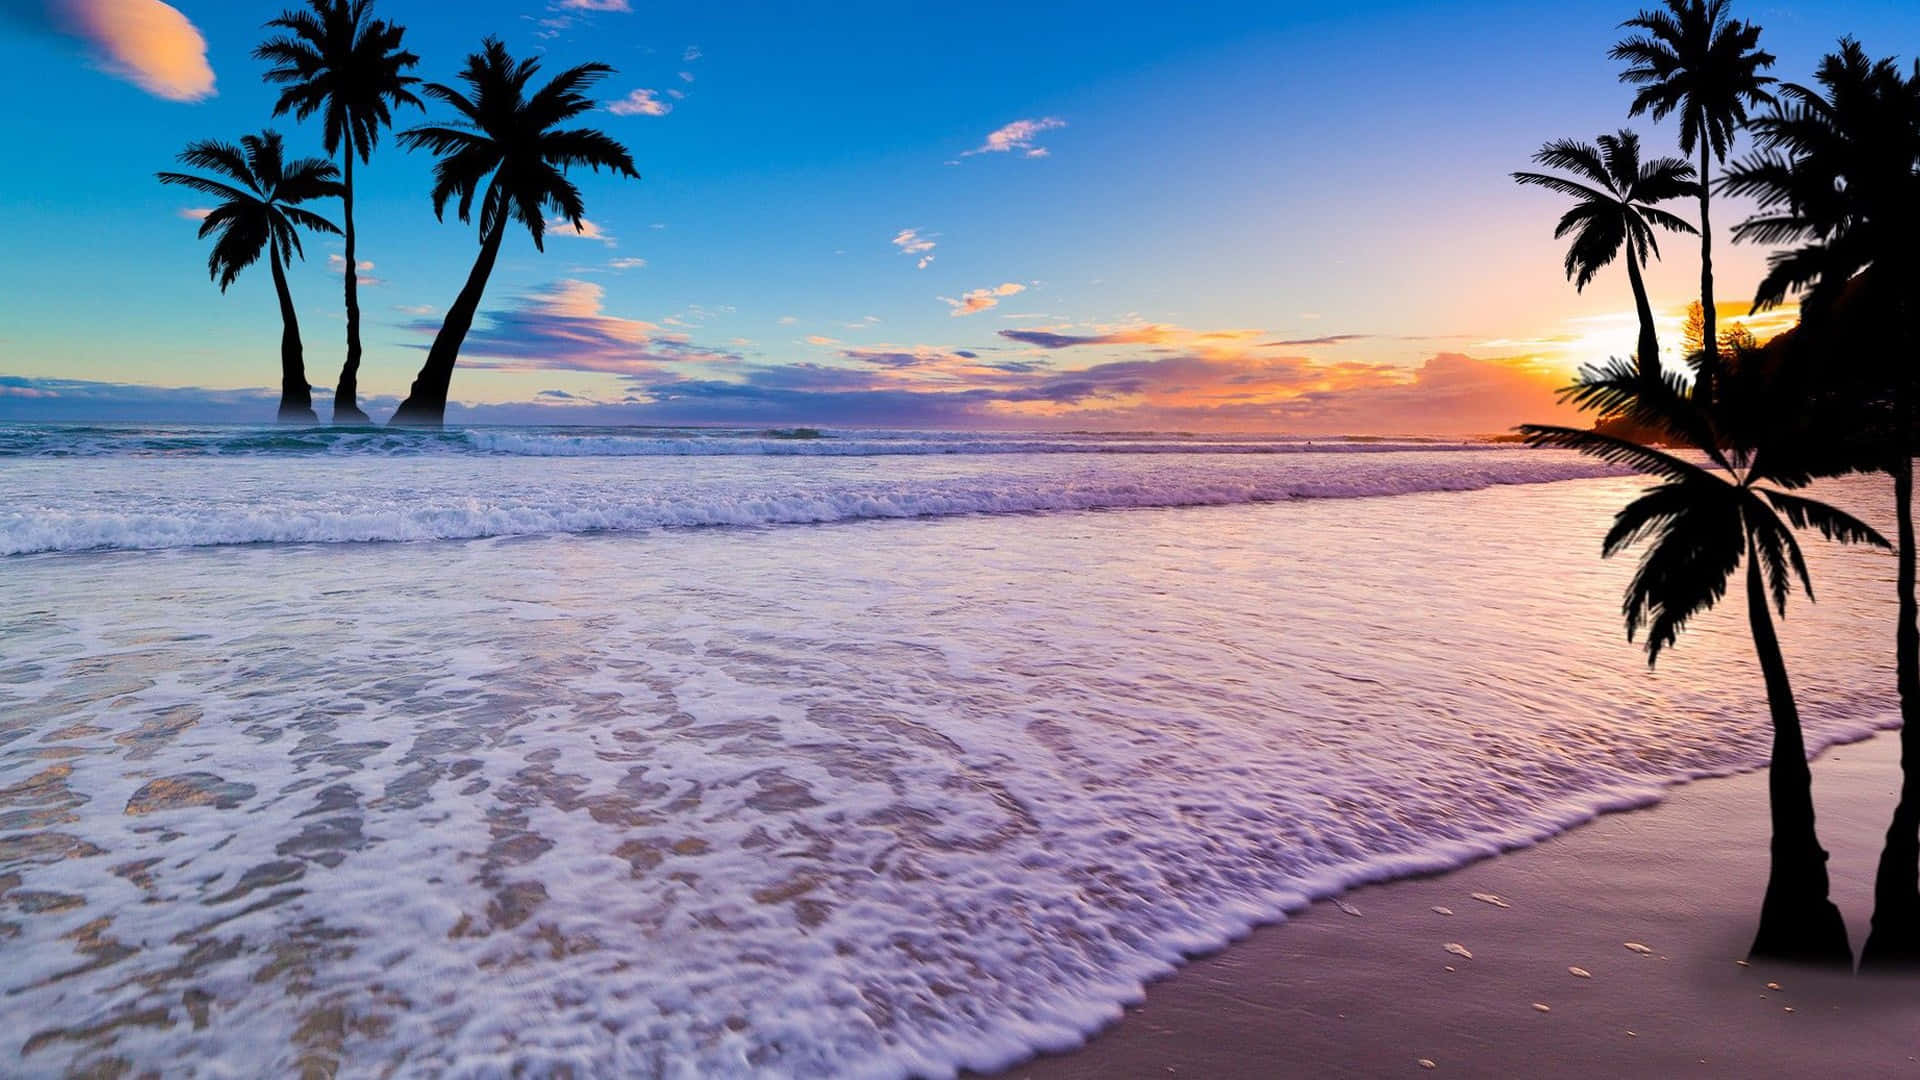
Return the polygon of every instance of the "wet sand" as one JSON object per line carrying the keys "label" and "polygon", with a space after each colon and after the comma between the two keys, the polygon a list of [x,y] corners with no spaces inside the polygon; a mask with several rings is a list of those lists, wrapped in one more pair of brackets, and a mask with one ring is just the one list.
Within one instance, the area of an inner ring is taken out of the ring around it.
{"label": "wet sand", "polygon": [[[1609,815],[1544,843],[1440,875],[1366,887],[1266,928],[1148,988],[1145,1001],[1081,1050],[1034,1059],[1004,1075],[1035,1080],[1106,1077],[1497,1076],[1580,1074],[1589,1076],[1754,1075],[1920,1076],[1920,982],[1838,976],[1769,964],[1742,965],[1765,881],[1766,821],[1765,772],[1679,786],[1654,808]],[[1899,778],[1897,735],[1831,749],[1813,766],[1821,838],[1832,854],[1833,896],[1848,921],[1856,952],[1868,929],[1874,865]]]}

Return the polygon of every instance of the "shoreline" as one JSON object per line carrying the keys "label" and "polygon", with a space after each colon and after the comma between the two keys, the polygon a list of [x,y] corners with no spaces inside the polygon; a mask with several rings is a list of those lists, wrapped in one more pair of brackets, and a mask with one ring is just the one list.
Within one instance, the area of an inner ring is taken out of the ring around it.
{"label": "shoreline", "polygon": [[[1219,1077],[1424,1075],[1428,1071],[1458,1075],[1518,1075],[1579,1068],[1593,1075],[1746,1074],[1784,1068],[1842,1075],[1920,1075],[1920,982],[1853,977],[1745,959],[1766,876],[1765,769],[1673,785],[1653,806],[1605,814],[1541,842],[1443,872],[1360,886],[1266,926],[1148,986],[1143,999],[1077,1049],[1037,1056],[995,1075],[1023,1080],[1162,1075]],[[1856,954],[1869,926],[1874,866],[1898,784],[1898,739],[1883,733],[1824,749],[1813,768],[1821,840],[1831,853],[1832,896],[1847,919]]]}

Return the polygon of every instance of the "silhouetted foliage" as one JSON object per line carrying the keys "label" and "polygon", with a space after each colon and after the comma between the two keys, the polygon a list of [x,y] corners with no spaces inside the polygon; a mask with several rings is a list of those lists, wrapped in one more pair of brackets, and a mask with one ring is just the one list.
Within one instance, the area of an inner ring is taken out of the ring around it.
{"label": "silhouetted foliage", "polygon": [[1747,121],[1748,110],[1772,102],[1765,88],[1775,80],[1761,73],[1775,58],[1757,47],[1761,28],[1728,17],[1729,0],[1665,0],[1664,9],[1644,10],[1621,26],[1638,31],[1615,45],[1610,57],[1630,64],[1619,79],[1639,87],[1628,115],[1649,113],[1656,123],[1671,114],[1678,114],[1680,148],[1685,154],[1699,153],[1698,194],[1700,205],[1702,340],[1695,391],[1710,399],[1719,364],[1717,313],[1714,296],[1709,182],[1711,160],[1725,161],[1738,129]]}
{"label": "silhouetted foliage", "polygon": [[372,0],[308,0],[308,11],[289,10],[266,25],[284,31],[254,49],[255,57],[272,63],[265,81],[283,86],[273,114],[291,113],[301,121],[318,112],[322,116],[324,146],[329,154],[339,153],[343,143],[344,288],[346,312],[347,356],[337,385],[333,421],[363,423],[369,420],[357,405],[357,375],[362,356],[358,294],[358,260],[354,212],[354,157],[366,162],[377,143],[381,127],[391,126],[391,109],[400,105],[423,106],[408,88],[419,80],[404,73],[418,62],[418,57],[400,48],[404,28],[368,16]]}
{"label": "silhouetted foliage", "polygon": [[456,196],[458,217],[467,222],[478,198],[481,251],[465,286],[450,309],[406,400],[393,418],[396,424],[441,424],[453,370],[511,218],[526,227],[537,249],[544,250],[545,212],[550,208],[580,231],[585,211],[582,195],[566,175],[575,165],[640,178],[626,148],[602,132],[587,128],[558,128],[562,123],[595,108],[585,91],[614,70],[596,62],[568,68],[531,95],[526,89],[540,68],[537,59],[514,61],[498,38],[487,38],[481,52],[470,55],[461,76],[471,95],[437,82],[423,86],[423,93],[455,109],[459,117],[445,124],[418,126],[398,136],[409,149],[426,148],[437,155],[432,201],[436,218]]}
{"label": "silhouetted foliage", "polygon": [[1641,271],[1642,264],[1659,254],[1652,226],[1693,234],[1694,226],[1653,204],[1696,193],[1692,167],[1678,158],[1664,157],[1641,163],[1638,136],[1624,128],[1615,134],[1599,136],[1595,145],[1572,140],[1551,141],[1533,156],[1534,163],[1571,173],[1574,177],[1519,171],[1511,175],[1520,184],[1539,186],[1579,201],[1557,223],[1555,238],[1574,237],[1563,264],[1568,278],[1582,291],[1598,272],[1624,251],[1641,327],[1637,354],[1641,373],[1651,383],[1660,378],[1657,335]]}
{"label": "silhouetted foliage", "polygon": [[315,422],[304,365],[296,315],[283,270],[295,254],[304,258],[298,231],[300,227],[337,235],[340,230],[327,219],[299,207],[300,203],[341,194],[333,164],[321,158],[285,159],[281,136],[270,130],[242,137],[239,146],[211,140],[192,143],[177,157],[182,163],[218,175],[220,179],[188,173],[161,172],[156,175],[164,183],[180,185],[221,200],[203,219],[197,235],[215,238],[208,260],[208,271],[223,293],[242,271],[267,253],[283,317],[281,421]]}
{"label": "silhouetted foliage", "polygon": [[1751,123],[1759,151],[1728,171],[1720,189],[1755,199],[1761,211],[1736,228],[1735,239],[1791,246],[1772,256],[1755,298],[1756,308],[1776,305],[1795,293],[1802,294],[1801,322],[1790,345],[1795,363],[1826,373],[1817,400],[1841,418],[1831,433],[1856,450],[1856,464],[1883,469],[1893,478],[1898,531],[1896,669],[1902,715],[1903,783],[1878,870],[1872,932],[1862,953],[1862,969],[1920,968],[1920,601],[1916,600],[1916,546],[1912,517],[1916,352],[1915,316],[1920,314],[1920,66],[1907,73],[1891,58],[1874,60],[1850,37],[1822,60],[1815,77],[1819,87],[1784,84],[1777,107]]}
{"label": "silhouetted foliage", "polygon": [[1644,543],[1640,564],[1626,591],[1622,607],[1629,639],[1644,631],[1649,664],[1675,642],[1688,621],[1717,604],[1744,559],[1750,630],[1765,680],[1774,733],[1769,780],[1773,832],[1771,872],[1752,954],[1850,967],[1852,958],[1843,920],[1828,898],[1827,852],[1818,843],[1803,732],[1769,608],[1784,612],[1795,581],[1812,598],[1812,582],[1793,528],[1812,528],[1831,541],[1887,545],[1871,527],[1840,510],[1793,493],[1818,475],[1823,464],[1803,450],[1808,441],[1752,353],[1744,353],[1723,373],[1722,391],[1710,411],[1676,374],[1652,381],[1625,360],[1586,370],[1565,397],[1580,405],[1666,431],[1705,457],[1704,464],[1598,431],[1528,424],[1521,429],[1531,445],[1571,449],[1651,475],[1661,482],[1619,511],[1602,544],[1604,558]]}

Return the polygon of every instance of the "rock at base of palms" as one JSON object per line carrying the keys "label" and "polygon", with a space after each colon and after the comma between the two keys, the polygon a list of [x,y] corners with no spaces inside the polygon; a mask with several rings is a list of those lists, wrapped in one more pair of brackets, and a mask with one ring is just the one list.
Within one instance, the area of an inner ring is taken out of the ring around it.
{"label": "rock at base of palms", "polygon": [[332,416],[332,423],[337,426],[370,426],[372,421],[369,415],[354,405],[335,405]]}
{"label": "rock at base of palms", "polygon": [[277,417],[277,422],[284,424],[319,425],[317,413],[310,407],[289,406],[280,408]]}

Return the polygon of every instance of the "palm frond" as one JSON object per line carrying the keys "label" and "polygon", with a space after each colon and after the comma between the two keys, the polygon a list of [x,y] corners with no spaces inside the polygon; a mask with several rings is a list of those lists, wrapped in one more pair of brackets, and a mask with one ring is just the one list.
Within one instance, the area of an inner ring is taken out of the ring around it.
{"label": "palm frond", "polygon": [[1759,494],[1796,528],[1814,528],[1824,539],[1845,544],[1863,544],[1884,549],[1891,549],[1890,542],[1868,524],[1833,506],[1810,499],[1766,488],[1758,488]]}
{"label": "palm frond", "polygon": [[629,152],[622,144],[602,132],[590,129],[569,129],[544,133],[540,138],[540,154],[549,162],[564,169],[583,165],[597,172],[601,167],[636,180],[640,177]]}
{"label": "palm frond", "polygon": [[1609,192],[1617,199],[1618,189],[1601,152],[1592,145],[1568,138],[1547,143],[1532,157],[1536,164],[1572,172],[1582,176]]}
{"label": "palm frond", "polygon": [[1683,495],[1662,492],[1658,497],[1669,506],[1685,505],[1657,519],[1656,527],[1644,531],[1647,548],[1625,591],[1622,608],[1630,641],[1644,628],[1649,666],[1655,664],[1661,651],[1672,645],[1691,618],[1712,608],[1724,596],[1728,580],[1742,558],[1744,544],[1737,502],[1726,496],[1736,491],[1731,486],[1709,478],[1710,489],[1701,490],[1699,481],[1682,485],[1689,490]]}
{"label": "palm frond", "polygon": [[236,202],[257,202],[260,198],[253,193],[244,192],[223,183],[191,174],[164,172],[154,174],[163,183],[183,186],[200,193]]}
{"label": "palm frond", "polygon": [[1600,204],[1611,204],[1617,202],[1614,196],[1571,180],[1549,174],[1516,171],[1510,175],[1517,182],[1523,185],[1539,186],[1563,195]]}
{"label": "palm frond", "polygon": [[1743,501],[1743,520],[1766,587],[1775,608],[1781,615],[1785,614],[1794,579],[1798,577],[1809,600],[1813,599],[1811,580],[1800,549],[1791,534],[1771,512],[1749,492]]}
{"label": "palm frond", "polygon": [[1525,424],[1517,428],[1527,445],[1571,450],[1643,473],[1676,481],[1705,481],[1718,484],[1723,482],[1701,467],[1664,451],[1591,430],[1549,425]]}
{"label": "palm frond", "polygon": [[1667,432],[1672,437],[1699,451],[1724,470],[1734,469],[1724,454],[1710,418],[1692,396],[1691,387],[1679,373],[1663,369],[1657,380],[1649,382],[1632,359],[1613,357],[1605,363],[1583,366],[1575,383],[1559,392],[1562,401],[1607,417],[1625,417],[1637,425]]}

